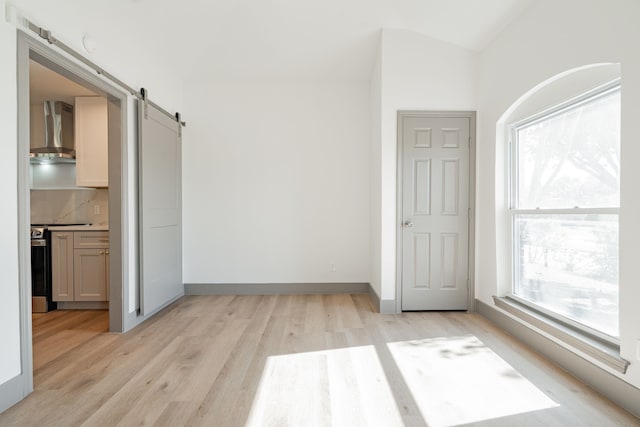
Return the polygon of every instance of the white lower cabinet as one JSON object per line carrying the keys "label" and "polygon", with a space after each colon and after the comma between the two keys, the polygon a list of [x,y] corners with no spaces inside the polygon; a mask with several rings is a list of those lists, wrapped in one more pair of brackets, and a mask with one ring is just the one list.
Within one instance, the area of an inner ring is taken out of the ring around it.
{"label": "white lower cabinet", "polygon": [[54,301],[108,301],[109,291],[109,246],[108,231],[76,231],[74,232],[52,232],[52,284]]}

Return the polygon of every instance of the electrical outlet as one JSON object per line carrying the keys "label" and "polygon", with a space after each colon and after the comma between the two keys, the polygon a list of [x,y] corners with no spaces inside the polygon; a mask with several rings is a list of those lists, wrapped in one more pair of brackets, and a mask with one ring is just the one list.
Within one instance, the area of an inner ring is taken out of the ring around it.
{"label": "electrical outlet", "polygon": [[97,205],[94,205],[94,214],[96,215],[100,215],[101,211],[101,208],[99,204],[95,204]]}

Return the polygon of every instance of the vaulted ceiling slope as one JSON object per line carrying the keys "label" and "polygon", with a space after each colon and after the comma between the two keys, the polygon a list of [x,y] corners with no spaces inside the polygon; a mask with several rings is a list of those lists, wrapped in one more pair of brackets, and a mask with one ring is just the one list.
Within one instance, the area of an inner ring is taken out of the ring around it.
{"label": "vaulted ceiling slope", "polygon": [[473,50],[480,50],[530,4],[531,0],[204,0],[119,0],[99,1],[69,0],[62,2],[43,0],[14,0],[15,4],[30,18],[43,26],[64,27],[67,34],[78,34],[78,40],[65,40],[68,44],[79,45],[82,34],[89,34],[95,41],[101,58],[119,57],[132,61],[141,59],[169,69],[185,79],[200,78],[227,80],[297,79],[363,81],[369,80],[373,60],[378,47],[380,28],[391,28],[409,30]]}

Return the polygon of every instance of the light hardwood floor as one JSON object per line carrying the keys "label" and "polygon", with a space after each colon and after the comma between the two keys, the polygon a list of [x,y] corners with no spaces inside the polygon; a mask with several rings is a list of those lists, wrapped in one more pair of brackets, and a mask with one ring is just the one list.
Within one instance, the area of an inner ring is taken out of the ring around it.
{"label": "light hardwood floor", "polygon": [[186,296],[141,326],[126,334],[107,334],[107,312],[60,311],[34,317],[34,393],[0,416],[0,426],[94,426],[141,425],[180,426],[291,425],[449,426],[458,425],[503,426],[640,426],[640,420],[614,405],[499,330],[478,315],[466,313],[406,313],[398,315],[376,315],[366,295],[299,295],[291,296]]}

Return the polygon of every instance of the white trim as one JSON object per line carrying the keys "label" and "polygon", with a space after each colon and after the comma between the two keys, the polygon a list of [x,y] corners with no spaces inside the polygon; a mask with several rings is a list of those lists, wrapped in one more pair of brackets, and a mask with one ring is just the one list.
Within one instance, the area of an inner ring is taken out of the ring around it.
{"label": "white trim", "polygon": [[532,125],[586,104],[592,101],[608,95],[614,92],[621,90],[621,78],[616,79],[592,89],[575,97],[571,98],[552,107],[539,112],[509,125],[510,128],[520,128]]}

